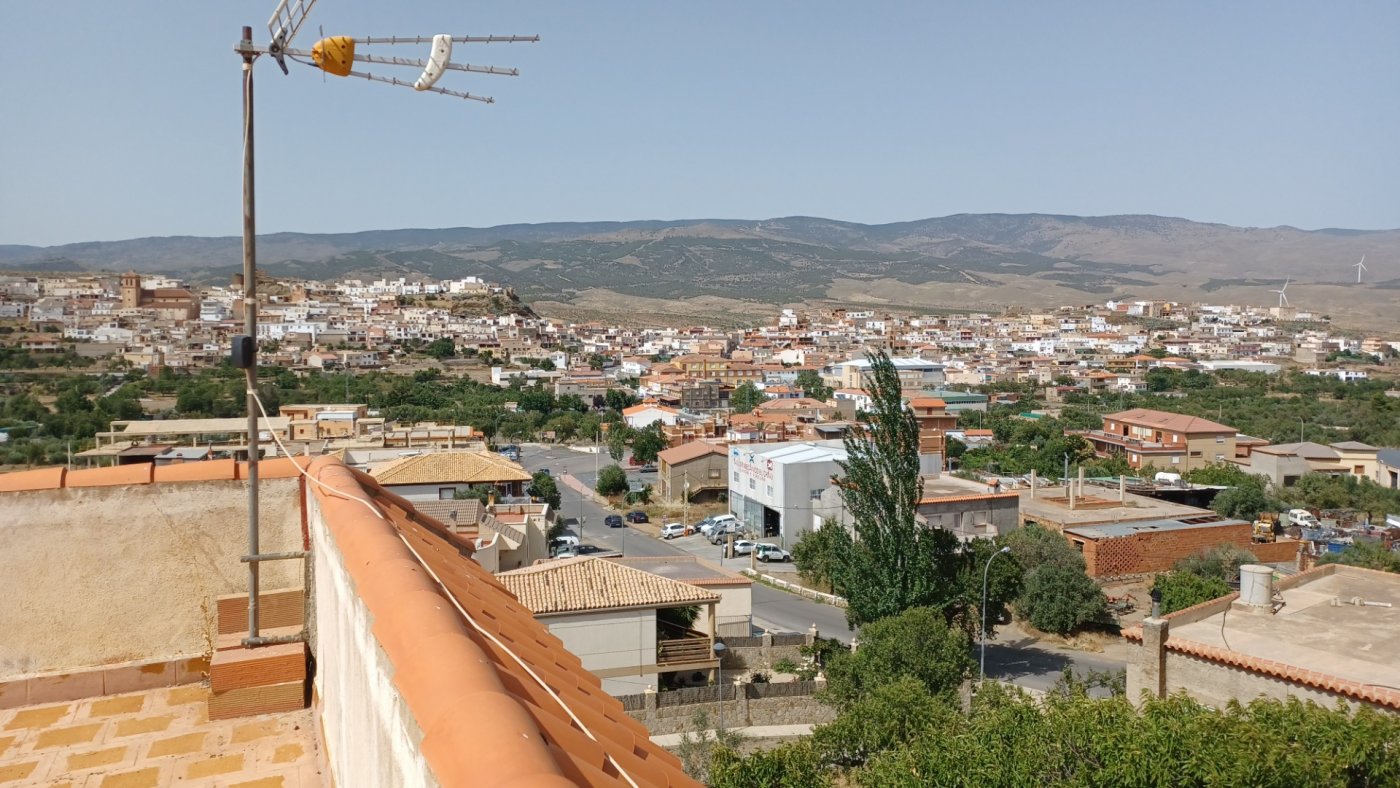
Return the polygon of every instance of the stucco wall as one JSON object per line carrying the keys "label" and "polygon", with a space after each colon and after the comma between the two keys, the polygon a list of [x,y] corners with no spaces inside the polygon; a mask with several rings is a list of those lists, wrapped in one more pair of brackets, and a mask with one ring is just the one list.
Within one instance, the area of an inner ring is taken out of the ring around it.
{"label": "stucco wall", "polygon": [[313,496],[309,528],[313,544],[314,560],[315,637],[313,647],[317,667],[314,684],[320,704],[323,740],[334,783],[340,786],[437,786],[418,747],[424,736],[392,680],[393,668],[372,631],[373,619],[347,572],[343,558],[326,529]]}
{"label": "stucco wall", "polygon": [[548,627],[549,631],[560,639],[569,651],[579,657],[585,668],[596,673],[615,670],[637,676],[656,663],[656,618],[654,609],[638,610],[576,614],[543,617],[539,620]]}
{"label": "stucco wall", "polygon": [[[211,653],[215,596],[247,592],[247,569],[239,559],[246,551],[247,491],[242,481],[169,483],[30,491],[0,494],[0,574],[6,589],[0,597],[0,680],[30,673],[76,669],[133,661],[157,661]],[[261,549],[268,552],[301,549],[302,543],[298,479],[264,479],[261,484]],[[264,564],[261,585],[265,589],[302,586],[303,568],[299,560]]]}

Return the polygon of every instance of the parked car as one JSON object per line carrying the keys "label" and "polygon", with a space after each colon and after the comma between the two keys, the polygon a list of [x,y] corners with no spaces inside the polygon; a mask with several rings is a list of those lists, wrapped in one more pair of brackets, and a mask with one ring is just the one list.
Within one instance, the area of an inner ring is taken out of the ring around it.
{"label": "parked car", "polygon": [[671,539],[677,537],[686,535],[688,530],[684,524],[679,522],[671,522],[663,525],[660,532],[660,537],[664,539]]}
{"label": "parked car", "polygon": [[625,527],[624,519],[618,515],[607,515],[604,521],[608,528],[618,528]]}
{"label": "parked car", "polygon": [[567,547],[558,551],[554,555],[555,559],[561,559],[578,557],[579,555],[577,547]]}
{"label": "parked car", "polygon": [[737,523],[737,517],[731,514],[720,515],[712,516],[701,521],[698,527],[702,534],[709,538],[713,539],[713,533],[716,527],[723,526],[728,527],[732,531],[733,524]]}
{"label": "parked car", "polygon": [[750,540],[741,540],[733,542],[733,552],[735,556],[743,555],[747,555],[755,549],[757,543]]}
{"label": "parked car", "polygon": [[754,548],[757,560],[765,562],[786,562],[791,561],[791,553],[774,544],[766,543],[760,543]]}
{"label": "parked car", "polygon": [[712,544],[718,544],[724,541],[729,534],[740,533],[740,528],[737,521],[731,520],[720,523],[715,523],[709,532],[709,539]]}
{"label": "parked car", "polygon": [[541,473],[547,476],[553,477],[549,468],[541,468],[535,473]]}
{"label": "parked car", "polygon": [[638,470],[639,473],[656,473],[658,469],[655,464],[646,464],[641,466]]}
{"label": "parked car", "polygon": [[634,510],[629,512],[625,516],[626,520],[631,523],[649,523],[649,516],[643,511],[639,510]]}

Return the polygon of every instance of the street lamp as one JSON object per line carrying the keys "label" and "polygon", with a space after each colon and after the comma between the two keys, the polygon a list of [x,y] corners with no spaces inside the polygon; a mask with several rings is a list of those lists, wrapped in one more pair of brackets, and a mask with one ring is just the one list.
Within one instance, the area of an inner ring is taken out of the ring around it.
{"label": "street lamp", "polygon": [[990,556],[984,568],[984,579],[982,595],[982,623],[979,684],[985,680],[985,665],[987,630],[987,610],[988,574],[991,563],[997,556],[1011,552],[1009,547],[1003,547]]}
{"label": "street lamp", "polygon": [[723,720],[723,689],[724,685],[723,681],[722,664],[723,655],[727,648],[722,642],[713,642],[713,651],[718,661],[717,666],[717,684],[719,695],[718,713],[717,722],[717,731],[721,731],[724,729]]}

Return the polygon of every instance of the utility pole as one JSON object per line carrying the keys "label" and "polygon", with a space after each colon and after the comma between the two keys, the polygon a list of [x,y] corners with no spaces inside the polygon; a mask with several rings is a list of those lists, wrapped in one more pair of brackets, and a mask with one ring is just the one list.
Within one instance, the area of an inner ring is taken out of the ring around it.
{"label": "utility pole", "polygon": [[[252,346],[252,352],[245,369],[245,398],[248,438],[248,556],[259,556],[259,487],[258,474],[259,448],[257,386],[257,302],[255,234],[254,139],[254,90],[253,67],[257,54],[252,48],[252,28],[244,26],[240,46],[244,86],[243,95],[244,125],[243,200],[243,292],[245,331]],[[259,561],[248,561],[249,599],[248,606],[249,641],[258,639]]]}

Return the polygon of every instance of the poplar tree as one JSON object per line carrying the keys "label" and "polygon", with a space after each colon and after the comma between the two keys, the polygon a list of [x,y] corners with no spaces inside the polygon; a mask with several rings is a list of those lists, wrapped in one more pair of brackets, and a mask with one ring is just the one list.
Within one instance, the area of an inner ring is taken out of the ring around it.
{"label": "poplar tree", "polygon": [[845,439],[846,460],[838,463],[845,475],[837,480],[856,536],[853,544],[839,555],[834,580],[839,592],[848,599],[847,616],[850,625],[862,625],[918,606],[938,608],[951,621],[962,612],[951,608],[959,598],[959,569],[964,560],[959,554],[957,537],[945,530],[918,525],[915,512],[923,490],[919,461],[919,427],[913,413],[904,406],[900,381],[888,354],[881,350],[872,355],[865,390],[872,404]]}

